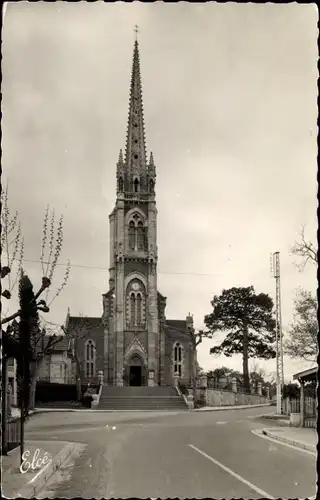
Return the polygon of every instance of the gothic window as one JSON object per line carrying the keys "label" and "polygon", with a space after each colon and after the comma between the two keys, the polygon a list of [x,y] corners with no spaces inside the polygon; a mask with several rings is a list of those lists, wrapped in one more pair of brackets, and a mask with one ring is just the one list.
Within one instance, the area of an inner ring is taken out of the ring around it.
{"label": "gothic window", "polygon": [[139,192],[139,180],[136,178],[135,177],[134,184],[134,192],[137,193]]}
{"label": "gothic window", "polygon": [[136,311],[137,325],[138,327],[141,326],[141,320],[142,316],[141,305],[142,300],[141,299],[141,295],[139,292],[136,297]]}
{"label": "gothic window", "polygon": [[131,221],[129,224],[129,246],[130,250],[135,250],[135,225],[134,221]]}
{"label": "gothic window", "polygon": [[178,377],[182,377],[182,346],[179,344],[181,343],[176,343],[174,347],[173,354],[173,366],[174,374],[180,376]]}
{"label": "gothic window", "polygon": [[126,320],[127,328],[143,328],[145,324],[145,290],[143,284],[138,280],[133,280],[128,286],[127,292],[126,307]]}
{"label": "gothic window", "polygon": [[131,326],[135,326],[136,320],[136,297],[134,293],[131,293],[130,296],[130,324]]}
{"label": "gothic window", "polygon": [[150,192],[153,193],[154,193],[154,182],[151,178],[150,183]]}
{"label": "gothic window", "polygon": [[123,184],[123,179],[121,176],[119,179],[118,185],[120,193],[121,192],[123,192],[124,182]]}
{"label": "gothic window", "polygon": [[148,246],[147,241],[147,231],[141,218],[136,212],[132,217],[129,223],[128,230],[128,244],[129,250],[136,251],[146,251]]}
{"label": "gothic window", "polygon": [[140,221],[139,220],[137,227],[137,246],[138,250],[144,250],[145,248],[144,234],[144,230],[143,223]]}
{"label": "gothic window", "polygon": [[85,374],[86,378],[90,378],[94,376],[95,372],[95,343],[90,339],[86,341],[85,346]]}

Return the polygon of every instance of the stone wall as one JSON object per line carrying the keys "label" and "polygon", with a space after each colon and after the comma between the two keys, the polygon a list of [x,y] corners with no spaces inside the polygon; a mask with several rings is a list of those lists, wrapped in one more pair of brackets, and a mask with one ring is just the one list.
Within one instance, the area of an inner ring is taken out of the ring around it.
{"label": "stone wall", "polygon": [[234,406],[247,405],[266,404],[270,403],[270,399],[266,398],[266,397],[255,394],[238,393],[230,391],[213,389],[197,389],[197,400],[202,402],[206,406]]}

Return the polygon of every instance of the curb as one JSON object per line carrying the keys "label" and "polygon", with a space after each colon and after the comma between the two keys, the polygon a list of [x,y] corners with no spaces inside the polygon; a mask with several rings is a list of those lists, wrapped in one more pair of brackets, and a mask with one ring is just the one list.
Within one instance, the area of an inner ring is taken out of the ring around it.
{"label": "curb", "polygon": [[28,483],[28,484],[20,489],[19,492],[15,493],[14,498],[20,497],[25,498],[34,498],[42,490],[44,486],[51,478],[57,470],[59,468],[67,461],[76,448],[76,443],[71,443],[64,446],[64,447],[52,460],[49,467],[40,475],[38,480],[33,484]]}
{"label": "curb", "polygon": [[256,404],[258,405],[254,405],[238,406],[229,406],[209,407],[205,409],[197,408],[199,409],[193,409],[192,411],[204,412],[230,410],[242,410],[260,407],[263,407],[270,406],[270,404]]}
{"label": "curb", "polygon": [[302,441],[292,439],[284,437],[272,432],[267,429],[262,429],[262,433],[267,436],[276,440],[284,443],[289,444],[294,447],[310,451],[311,452],[316,453],[316,446],[302,442]]}
{"label": "curb", "polygon": [[138,412],[142,413],[149,412],[166,412],[164,413],[171,412],[179,413],[183,412],[188,411],[188,408],[184,409],[184,408],[180,409],[171,409],[173,410],[167,409],[164,410],[162,409],[147,410],[143,409],[122,410],[118,410],[90,409],[40,409],[35,411],[34,415],[39,414],[45,413],[64,412],[72,412],[93,413],[101,412],[110,413],[119,412],[123,413],[128,412]]}

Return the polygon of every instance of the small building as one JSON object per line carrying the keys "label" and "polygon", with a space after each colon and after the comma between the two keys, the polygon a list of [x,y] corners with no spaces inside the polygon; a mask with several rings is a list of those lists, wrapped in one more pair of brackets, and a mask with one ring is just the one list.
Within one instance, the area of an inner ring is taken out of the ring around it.
{"label": "small building", "polygon": [[[66,335],[62,340],[54,345],[53,352],[45,355],[38,372],[37,377],[37,381],[43,381],[55,383],[75,383],[75,379],[73,371],[72,362],[68,354],[70,340]],[[44,338],[44,348],[48,343],[51,336],[47,335]]]}
{"label": "small building", "polygon": [[314,382],[316,385],[317,379],[318,367],[313,367],[313,368],[294,374],[293,379],[298,381],[300,385],[300,427],[309,427],[316,428],[317,409],[316,406],[316,396],[312,397],[307,396],[306,391],[305,385],[310,382]]}

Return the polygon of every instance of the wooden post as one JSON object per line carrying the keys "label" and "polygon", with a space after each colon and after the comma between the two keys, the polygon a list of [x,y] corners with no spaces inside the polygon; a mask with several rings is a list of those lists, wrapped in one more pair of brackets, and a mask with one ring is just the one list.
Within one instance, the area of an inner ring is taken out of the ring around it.
{"label": "wooden post", "polygon": [[300,384],[300,427],[304,427],[304,419],[305,415],[304,400],[304,381],[301,379],[299,380]]}
{"label": "wooden post", "polygon": [[8,425],[8,410],[7,406],[8,402],[7,392],[8,384],[7,361],[7,357],[3,355],[2,362],[2,388],[1,386],[2,394],[2,414],[1,418],[2,418],[1,424],[2,430],[1,428],[2,436],[2,454],[7,456],[8,448],[8,431],[7,433]]}

